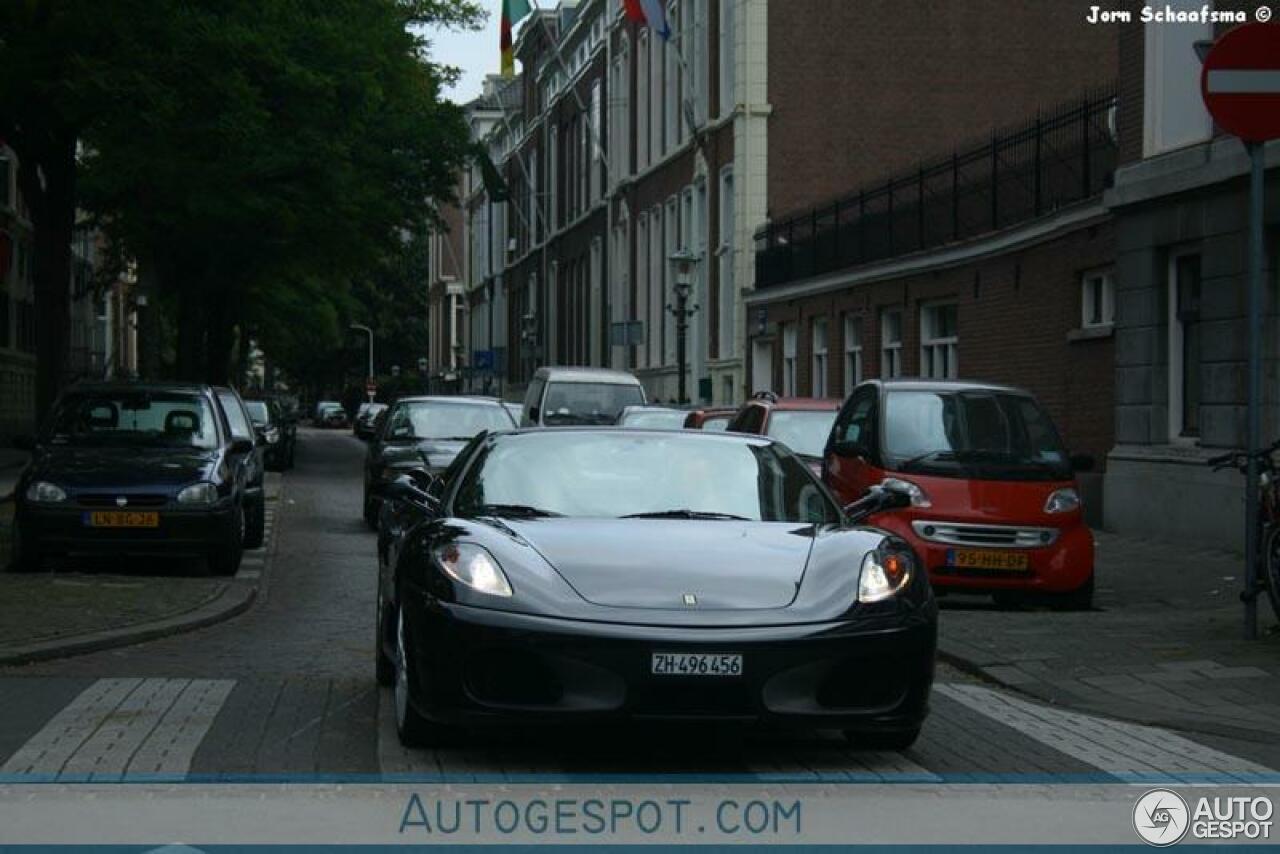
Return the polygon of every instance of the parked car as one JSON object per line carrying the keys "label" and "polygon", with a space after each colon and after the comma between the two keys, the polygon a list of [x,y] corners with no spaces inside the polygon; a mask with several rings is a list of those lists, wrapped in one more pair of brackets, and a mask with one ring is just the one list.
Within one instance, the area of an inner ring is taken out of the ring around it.
{"label": "parked car", "polygon": [[373,434],[376,420],[387,408],[386,404],[374,402],[361,404],[353,421],[353,434],[359,438],[368,440]]}
{"label": "parked car", "polygon": [[802,458],[815,474],[821,474],[824,448],[841,401],[833,399],[779,397],[769,392],[759,392],[742,406],[726,428],[730,431],[772,436],[787,445]]}
{"label": "parked car", "polygon": [[374,488],[383,481],[413,470],[438,473],[447,467],[466,443],[478,433],[513,429],[515,425],[507,408],[494,398],[425,396],[404,398],[395,402],[384,415],[381,429],[369,442],[365,463],[363,515],[370,527],[377,527],[380,501]]}
{"label": "parked car", "polygon": [[679,430],[684,428],[687,414],[686,410],[644,405],[645,406],[628,406],[624,408],[617,421],[618,426],[655,429]]}
{"label": "parked car", "polygon": [[264,455],[266,468],[275,471],[282,471],[293,467],[296,442],[296,424],[286,416],[278,401],[273,398],[245,400],[245,404],[259,439],[265,443]]}
{"label": "parked car", "polygon": [[522,413],[522,404],[518,402],[506,401],[502,401],[502,405],[507,409],[512,418],[514,423],[518,425],[520,421]]}
{"label": "parked car", "polygon": [[643,387],[635,376],[624,372],[590,368],[562,367],[543,367],[536,372],[527,390],[520,420],[521,427],[538,427],[580,425],[613,425],[625,406],[646,404]]}
{"label": "parked car", "polygon": [[252,435],[234,434],[211,388],[201,385],[136,383],[79,383],[61,393],[41,434],[16,440],[15,445],[32,451],[32,460],[21,474],[14,493],[12,565],[19,570],[37,570],[49,555],[78,553],[184,555],[206,557],[212,572],[228,576],[237,570],[246,538],[246,529],[256,498],[250,462],[255,450]]}
{"label": "parked car", "polygon": [[1013,601],[1027,594],[1045,594],[1048,601],[1070,608],[1089,608],[1094,589],[1094,540],[1084,521],[1075,471],[1093,467],[1088,456],[1068,457],[1049,416],[1031,394],[1017,388],[959,381],[877,380],[858,385],[837,417],[825,453],[824,480],[842,501],[854,500],[874,486],[887,483],[910,491],[913,506],[875,521],[912,544],[939,590],[994,593],[1001,601]]}
{"label": "parked car", "polygon": [[934,663],[937,613],[930,587],[908,545],[879,529],[859,527],[859,516],[905,503],[906,496],[879,489],[848,517],[796,455],[768,437],[693,432],[576,428],[495,433],[474,439],[443,477],[402,476],[377,487],[385,497],[410,508],[416,519],[399,526],[394,547],[380,550],[375,658],[378,681],[394,686],[394,717],[399,738],[406,744],[431,744],[449,736],[449,725],[644,718],[751,720],[842,730],[859,745],[899,749],[914,742],[926,713]]}
{"label": "parked car", "polygon": [[214,395],[226,418],[233,439],[247,439],[251,444],[241,457],[233,453],[233,457],[244,468],[246,474],[244,547],[251,549],[261,547],[265,532],[265,459],[266,441],[254,428],[252,419],[240,395],[233,389],[226,387],[213,387]]}
{"label": "parked car", "polygon": [[316,426],[326,428],[344,428],[348,426],[348,417],[345,409],[338,403],[329,402],[319,405]]}
{"label": "parked car", "polygon": [[710,431],[725,431],[733,417],[738,412],[738,407],[710,407],[701,409],[696,409],[687,413],[684,424],[684,429],[700,429]]}
{"label": "parked car", "polygon": [[324,411],[333,407],[342,408],[341,402],[329,400],[323,400],[317,402],[313,411],[312,419],[315,426],[325,426],[322,424]]}

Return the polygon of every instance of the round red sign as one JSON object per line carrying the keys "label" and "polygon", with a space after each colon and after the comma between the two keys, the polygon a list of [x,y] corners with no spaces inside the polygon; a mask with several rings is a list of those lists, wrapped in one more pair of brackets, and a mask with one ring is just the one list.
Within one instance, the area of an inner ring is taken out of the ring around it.
{"label": "round red sign", "polygon": [[1262,142],[1280,137],[1280,23],[1249,23],[1232,29],[1217,40],[1204,60],[1201,77],[1201,93],[1207,109],[1220,128],[1248,142]]}

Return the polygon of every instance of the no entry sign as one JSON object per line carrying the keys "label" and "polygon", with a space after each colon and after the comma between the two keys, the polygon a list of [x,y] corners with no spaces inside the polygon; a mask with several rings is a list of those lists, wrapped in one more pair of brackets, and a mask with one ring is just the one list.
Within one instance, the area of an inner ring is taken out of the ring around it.
{"label": "no entry sign", "polygon": [[1221,128],[1247,142],[1262,142],[1280,137],[1280,24],[1251,23],[1240,26],[1226,33],[1214,43],[1203,63],[1201,79],[1201,92],[1206,108]]}

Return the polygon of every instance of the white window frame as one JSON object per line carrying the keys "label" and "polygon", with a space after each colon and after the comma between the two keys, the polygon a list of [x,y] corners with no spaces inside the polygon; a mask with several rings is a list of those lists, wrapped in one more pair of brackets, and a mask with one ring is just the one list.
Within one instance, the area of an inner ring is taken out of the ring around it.
{"label": "white window frame", "polygon": [[[1081,328],[1106,328],[1113,326],[1115,307],[1115,291],[1114,272],[1110,269],[1088,271],[1081,276]],[[1094,318],[1095,312],[1099,317]],[[1101,299],[1101,306],[1097,305]]]}
{"label": "white window frame", "polygon": [[[1167,266],[1166,285],[1168,348],[1166,355],[1168,367],[1168,436],[1170,445],[1197,446],[1200,441],[1199,435],[1182,435],[1186,426],[1183,419],[1183,389],[1186,367],[1183,360],[1184,342],[1183,324],[1178,317],[1178,295],[1179,285],[1177,273],[1178,263],[1182,258],[1202,255],[1198,248],[1184,248],[1170,253]],[[1201,297],[1203,300],[1203,258],[1201,258]]]}
{"label": "white window frame", "polygon": [[603,177],[603,150],[600,137],[603,105],[603,80],[597,77],[592,83],[590,94],[590,109],[587,126],[589,154],[588,207],[603,195],[601,184]]}
{"label": "white window frame", "polygon": [[829,374],[829,323],[827,317],[814,317],[811,321],[811,360],[812,364],[810,380],[811,396],[815,398],[824,398],[828,396]]}
{"label": "white window frame", "polygon": [[719,178],[719,239],[717,248],[719,273],[719,359],[733,358],[736,354],[736,323],[738,303],[735,280],[734,225],[734,172],[732,166],[727,166],[721,170]]}
{"label": "white window frame", "polygon": [[795,322],[782,323],[780,329],[783,353],[782,362],[782,396],[791,397],[796,395],[797,326]]}
{"label": "white window frame", "polygon": [[844,393],[846,397],[852,393],[857,384],[863,380],[862,318],[862,316],[849,313],[844,315],[843,324],[844,370]]}
{"label": "white window frame", "polygon": [[681,88],[681,77],[677,52],[682,34],[678,3],[672,2],[668,6],[668,19],[671,30],[670,38],[664,42],[664,89],[663,106],[664,110],[663,155],[675,148],[680,142]]}
{"label": "white window frame", "polygon": [[[954,379],[958,377],[958,303],[953,300],[943,300],[924,304],[920,308],[920,369],[922,377],[938,379]],[[938,310],[954,307],[956,314],[956,328],[954,335],[937,335],[934,328]],[[941,373],[935,372],[935,357],[941,355],[945,364]]]}
{"label": "white window frame", "polygon": [[[881,310],[880,319],[881,344],[880,348],[881,358],[881,379],[891,379],[901,377],[903,368],[902,362],[903,312],[902,308],[887,308]],[[893,340],[889,338],[890,317],[895,315],[898,319],[897,339]]]}

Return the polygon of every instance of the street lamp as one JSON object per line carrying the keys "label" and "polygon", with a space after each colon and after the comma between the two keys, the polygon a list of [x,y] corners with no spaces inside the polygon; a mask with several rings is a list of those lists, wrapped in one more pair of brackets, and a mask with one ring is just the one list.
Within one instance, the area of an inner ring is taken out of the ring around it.
{"label": "street lamp", "polygon": [[373,331],[370,327],[360,324],[350,324],[350,330],[360,331],[366,334],[368,338],[367,387],[370,403],[374,400],[376,392],[368,389],[368,383],[370,383],[375,379],[374,368],[374,336]]}
{"label": "street lamp", "polygon": [[676,300],[674,306],[668,302],[666,309],[676,318],[678,377],[678,404],[688,403],[686,389],[687,337],[689,319],[700,309],[696,303],[690,307],[688,303],[692,288],[692,273],[694,266],[700,260],[697,255],[686,248],[682,247],[668,257],[674,270],[675,282],[673,288]]}

